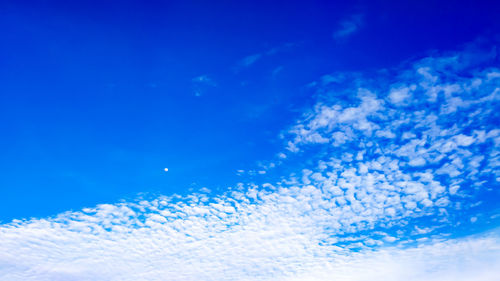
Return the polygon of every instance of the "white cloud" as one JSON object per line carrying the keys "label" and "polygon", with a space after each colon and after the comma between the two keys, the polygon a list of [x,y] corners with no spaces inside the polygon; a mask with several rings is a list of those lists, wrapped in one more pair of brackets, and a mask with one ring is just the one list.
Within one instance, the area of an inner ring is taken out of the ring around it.
{"label": "white cloud", "polygon": [[[351,252],[348,247],[334,246],[343,240],[323,235],[312,216],[301,217],[297,214],[311,211],[313,202],[290,194],[277,199],[273,193],[260,195],[273,203],[257,204],[237,202],[229,198],[205,204],[188,202],[168,203],[173,198],[162,198],[150,201],[112,205],[102,205],[84,212],[64,213],[55,218],[11,223],[0,228],[0,244],[3,250],[0,254],[0,277],[5,280],[244,280],[364,280],[414,280],[494,280],[500,273],[500,237],[497,232],[481,236],[442,242],[438,240],[417,247],[389,246],[371,250],[356,240],[376,245],[396,242],[397,238],[381,233],[380,240],[353,237],[347,241],[366,250]],[[305,188],[300,192],[310,198],[319,196],[316,188]]]}
{"label": "white cloud", "polygon": [[417,87],[415,85],[407,86],[390,89],[389,98],[390,102],[396,105],[404,105],[410,102],[410,100],[412,97],[412,93],[416,88]]}
{"label": "white cloud", "polygon": [[[469,73],[459,75],[455,72],[457,60],[445,57],[425,58],[415,63],[409,70],[400,70],[395,83],[392,79],[379,79],[375,89],[357,87],[345,89],[343,95],[326,96],[315,105],[312,111],[306,114],[288,132],[287,149],[293,152],[306,152],[311,145],[322,146],[326,149],[325,154],[340,161],[327,170],[323,169],[324,173],[331,173],[358,163],[364,163],[360,171],[364,177],[375,176],[380,171],[391,178],[382,180],[383,186],[391,185],[399,181],[415,181],[415,172],[428,170],[443,177],[440,181],[441,189],[448,187],[451,195],[456,195],[460,182],[467,181],[475,186],[484,186],[491,176],[498,178],[500,174],[496,172],[498,165],[498,144],[493,110],[499,107],[499,91],[500,79],[493,78],[498,71],[493,68],[472,69]],[[406,206],[420,206],[431,207],[436,204],[445,205],[445,194],[440,194],[434,198],[422,198],[413,203],[407,201],[418,197],[404,198]],[[345,161],[343,156],[346,151],[357,156],[354,160]],[[342,99],[343,96],[358,97],[347,103]],[[319,89],[320,93],[328,93],[329,84],[325,84],[326,89]],[[381,162],[368,161],[382,156],[385,160]],[[357,85],[363,85],[363,79],[358,77]],[[324,144],[331,144],[330,150]],[[461,56],[454,54],[452,58]],[[487,167],[480,169],[486,163]]]}

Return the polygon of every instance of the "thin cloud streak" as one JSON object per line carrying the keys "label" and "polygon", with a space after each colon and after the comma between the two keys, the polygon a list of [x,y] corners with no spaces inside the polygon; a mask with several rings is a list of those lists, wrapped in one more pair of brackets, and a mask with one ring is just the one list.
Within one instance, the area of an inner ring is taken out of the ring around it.
{"label": "thin cloud streak", "polygon": [[333,33],[333,37],[338,40],[345,38],[350,36],[356,32],[362,27],[363,23],[363,15],[359,14],[355,14],[344,20],[339,23],[339,26],[337,30]]}

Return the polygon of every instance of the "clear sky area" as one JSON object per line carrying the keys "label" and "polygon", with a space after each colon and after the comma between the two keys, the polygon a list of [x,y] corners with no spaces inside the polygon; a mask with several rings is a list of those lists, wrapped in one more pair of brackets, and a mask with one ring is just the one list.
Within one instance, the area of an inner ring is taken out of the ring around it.
{"label": "clear sky area", "polygon": [[0,1],[0,250],[0,280],[492,280],[500,274],[500,81],[500,1],[17,1]]}

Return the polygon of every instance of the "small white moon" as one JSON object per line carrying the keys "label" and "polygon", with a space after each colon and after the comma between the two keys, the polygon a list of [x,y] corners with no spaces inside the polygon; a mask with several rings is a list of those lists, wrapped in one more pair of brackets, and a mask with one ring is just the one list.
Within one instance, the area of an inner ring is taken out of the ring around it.
{"label": "small white moon", "polygon": [[168,172],[168,168],[165,168],[164,171],[167,172]]}

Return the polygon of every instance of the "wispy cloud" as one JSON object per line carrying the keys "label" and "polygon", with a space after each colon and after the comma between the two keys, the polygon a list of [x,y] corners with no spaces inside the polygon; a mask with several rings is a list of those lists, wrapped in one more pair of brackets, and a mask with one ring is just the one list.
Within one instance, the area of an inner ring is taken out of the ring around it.
{"label": "wispy cloud", "polygon": [[281,71],[282,73],[282,71],[284,67],[282,66],[277,66],[279,67],[275,67],[272,71],[271,74],[274,79]]}
{"label": "wispy cloud", "polygon": [[217,87],[217,83],[211,78],[207,75],[201,75],[192,79],[192,86],[194,94],[194,95],[198,97],[203,95],[209,88]]}
{"label": "wispy cloud", "polygon": [[247,67],[253,64],[262,57],[262,54],[255,54],[246,57],[242,59],[241,64],[243,67]]}
{"label": "wispy cloud", "polygon": [[258,61],[266,57],[267,56],[272,56],[284,51],[288,50],[293,47],[297,45],[296,43],[287,43],[282,45],[269,49],[266,51],[260,53],[256,53],[245,57],[238,62],[238,64],[237,68],[239,69],[249,67],[253,65]]}
{"label": "wispy cloud", "polygon": [[363,23],[363,15],[361,14],[355,14],[346,19],[342,20],[339,24],[339,26],[335,32],[334,30],[333,37],[336,39],[340,39],[345,38],[351,35],[357,31],[362,27]]}

